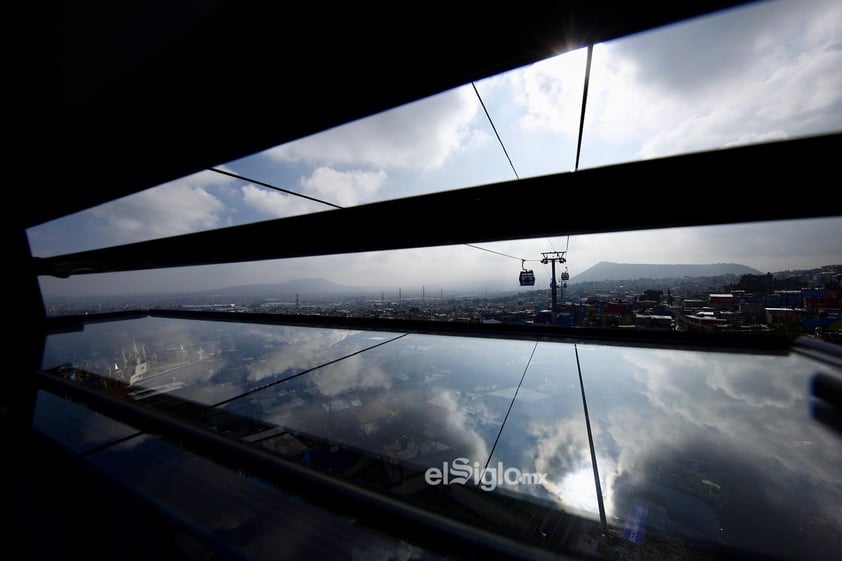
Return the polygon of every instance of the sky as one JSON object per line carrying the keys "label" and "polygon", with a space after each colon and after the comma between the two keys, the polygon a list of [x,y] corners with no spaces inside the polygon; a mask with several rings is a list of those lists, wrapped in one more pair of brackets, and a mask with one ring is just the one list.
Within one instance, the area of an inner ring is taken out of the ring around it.
{"label": "sky", "polygon": [[[770,0],[594,46],[579,169],[714,149],[842,131],[842,4],[835,0]],[[575,170],[577,140],[586,65],[586,49],[579,49],[231,162],[219,162],[218,169],[343,207],[402,197]],[[565,251],[571,278],[603,260],[624,263],[740,263],[768,273],[842,263],[842,214],[836,218],[562,237],[150,271],[40,280],[45,296],[183,291],[319,277],[344,285],[444,289],[460,285],[517,288],[517,275],[523,266],[535,269],[536,286],[549,285],[549,266],[537,263],[543,252]],[[34,256],[47,256],[325,210],[332,207],[208,170],[29,229],[28,234]]]}

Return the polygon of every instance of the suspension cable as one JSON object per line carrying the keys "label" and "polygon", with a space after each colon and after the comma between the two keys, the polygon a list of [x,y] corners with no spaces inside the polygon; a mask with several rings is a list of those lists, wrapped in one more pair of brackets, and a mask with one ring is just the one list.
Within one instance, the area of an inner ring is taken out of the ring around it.
{"label": "suspension cable", "polygon": [[[323,204],[339,209],[345,208],[335,204],[282,188],[237,174],[216,168],[208,168],[210,171],[229,176],[251,183],[265,187],[288,194],[311,200]],[[473,245],[467,243],[463,245],[492,253],[524,262],[531,261],[537,262],[539,260],[529,260]]]}
{"label": "suspension cable", "polygon": [[282,188],[263,182],[255,180],[230,172],[216,168],[209,168],[210,171],[229,176],[262,186],[271,189],[287,194],[310,200],[322,204],[339,209],[344,207],[322,200],[306,195]]}
{"label": "suspension cable", "polygon": [[492,128],[505,155],[515,175],[516,179],[520,179],[511,159],[487,109],[480,95],[474,82],[471,82],[472,86]]}
{"label": "suspension cable", "polygon": [[210,408],[216,408],[247,396],[264,390],[275,385],[289,381],[293,379],[325,367],[370,350],[392,342],[408,335],[407,332],[397,336],[351,353],[307,369],[292,374],[284,378],[278,379],[251,389],[208,406]]}
{"label": "suspension cable", "polygon": [[583,91],[582,107],[580,115],[580,121],[575,165],[575,170],[578,172],[581,149],[585,116],[589,84],[589,79],[591,67],[593,48],[593,43],[588,46],[586,68]]}
{"label": "suspension cable", "polygon": [[485,251],[506,257],[518,260],[524,262],[538,262],[537,258],[532,260],[522,258],[507,254],[484,248],[467,243],[463,244],[465,245],[479,250]]}
{"label": "suspension cable", "polygon": [[594,476],[594,481],[599,511],[600,519],[604,530],[607,526],[607,523],[604,504],[599,473],[591,426],[586,397],[580,360],[579,357],[578,348],[574,343],[574,348],[580,386],[584,413]]}
{"label": "suspension cable", "polygon": [[507,410],[500,428],[488,456],[485,466],[484,471],[487,470],[492,457],[502,433],[519,391],[523,383],[527,371],[530,365],[539,341],[535,341],[531,352],[524,369],[520,380],[516,388]]}

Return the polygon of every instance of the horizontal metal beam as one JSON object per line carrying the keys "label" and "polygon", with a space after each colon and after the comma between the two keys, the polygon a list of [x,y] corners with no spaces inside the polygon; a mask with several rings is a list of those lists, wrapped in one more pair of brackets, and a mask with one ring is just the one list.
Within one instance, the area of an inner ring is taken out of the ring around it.
{"label": "horizontal metal beam", "polygon": [[[635,230],[835,216],[841,212],[824,197],[820,188],[838,172],[833,154],[842,153],[842,133],[634,162],[436,193],[165,238],[33,260],[35,274],[62,277],[85,274],[191,266],[533,238]],[[781,197],[772,187],[787,189]]]}

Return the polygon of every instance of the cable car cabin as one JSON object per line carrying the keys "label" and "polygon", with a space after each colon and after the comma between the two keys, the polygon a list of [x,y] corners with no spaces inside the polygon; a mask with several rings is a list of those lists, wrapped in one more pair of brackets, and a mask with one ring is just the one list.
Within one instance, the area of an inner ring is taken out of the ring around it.
{"label": "cable car cabin", "polygon": [[569,280],[569,273],[566,271],[561,274],[561,280],[564,281]]}
{"label": "cable car cabin", "polygon": [[532,270],[524,270],[520,272],[519,278],[520,286],[533,286],[535,283],[535,278],[534,274]]}

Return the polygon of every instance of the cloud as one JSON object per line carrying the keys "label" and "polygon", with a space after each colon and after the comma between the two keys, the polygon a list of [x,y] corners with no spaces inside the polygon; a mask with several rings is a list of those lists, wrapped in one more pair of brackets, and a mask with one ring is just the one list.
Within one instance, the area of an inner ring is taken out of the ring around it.
{"label": "cloud", "polygon": [[[579,345],[579,352],[588,395],[588,404],[608,516],[622,519],[631,506],[661,496],[672,496],[675,478],[679,476],[681,493],[707,503],[721,519],[722,524],[737,537],[741,527],[747,536],[764,526],[745,525],[732,508],[737,504],[764,504],[764,497],[776,497],[774,506],[760,512],[763,525],[774,521],[783,512],[779,506],[788,502],[786,512],[800,505],[823,519],[838,519],[839,492],[833,488],[835,468],[839,460],[835,434],[817,427],[805,413],[809,408],[806,397],[810,366],[797,356],[705,353],[686,351],[634,349]],[[708,499],[704,479],[721,486],[723,499],[732,501],[730,505]]]}
{"label": "cloud", "polygon": [[713,389],[722,391],[730,398],[743,401],[749,405],[757,407],[765,406],[787,408],[803,397],[804,390],[794,377],[770,376],[767,369],[759,370],[749,368],[732,372],[727,372],[720,368],[711,370],[706,379],[706,383]]}
{"label": "cloud", "polygon": [[639,81],[684,96],[706,95],[720,91],[721,84],[738,81],[776,68],[829,41],[838,41],[842,19],[842,7],[834,0],[807,0],[796,2],[760,2],[630,36],[607,44],[610,49],[622,54],[623,58],[633,63]]}
{"label": "cloud", "polygon": [[566,132],[576,134],[578,130],[585,72],[586,51],[581,49],[539,62],[519,72],[511,73],[511,85],[517,93],[516,101],[523,106],[525,113],[520,120],[521,126],[527,130],[548,130],[554,132]]}
{"label": "cloud", "polygon": [[126,243],[216,228],[221,226],[226,208],[223,201],[209,191],[211,187],[230,184],[233,180],[211,172],[202,172],[89,209],[83,213],[93,220],[94,227],[112,243]]}
{"label": "cloud", "polygon": [[[651,415],[643,419],[634,408],[613,410],[610,432],[626,452],[638,458],[642,452],[687,441],[695,433],[716,437],[739,446],[742,453],[759,458],[773,458],[778,465],[794,473],[821,481],[830,479],[826,468],[834,464],[835,448],[830,443],[835,435],[814,431],[800,420],[799,403],[804,401],[807,390],[804,374],[804,365],[796,356],[722,355],[663,350],[647,351],[621,351],[624,361],[629,364],[635,381],[648,399]],[[810,438],[816,444],[808,454],[793,449],[791,444],[800,442]],[[639,433],[629,423],[634,416],[646,424],[646,431]],[[634,441],[636,433],[645,435],[646,443]],[[623,465],[621,452],[618,464]]]}
{"label": "cloud", "polygon": [[402,396],[401,410],[409,410],[419,415],[423,422],[429,423],[430,419],[426,407],[431,404],[437,407],[438,413],[435,419],[435,433],[441,436],[450,448],[454,459],[458,457],[466,457],[472,462],[480,462],[481,466],[488,460],[490,449],[487,434],[481,434],[482,424],[488,423],[489,411],[480,403],[476,403],[478,410],[476,415],[470,415],[464,403],[460,403],[452,391],[432,385],[424,395],[415,390]]}
{"label": "cloud", "polygon": [[336,364],[324,370],[318,370],[313,373],[311,379],[322,395],[329,396],[335,396],[350,391],[361,391],[375,389],[383,389],[388,390],[392,386],[394,377],[390,374],[380,365],[369,360],[364,360],[359,354],[344,359]]}
{"label": "cloud", "polygon": [[[382,187],[386,184],[387,176],[386,171],[366,171],[360,170],[340,171],[327,167],[318,167],[307,177],[301,178],[301,189],[292,191],[341,207],[353,206],[377,200]],[[242,189],[242,199],[244,204],[262,214],[273,217],[283,217],[329,210],[333,207],[304,198],[269,190],[246,184]]]}
{"label": "cloud", "polygon": [[316,197],[344,207],[375,201],[381,189],[386,182],[387,176],[386,172],[382,170],[371,172],[356,170],[344,172],[325,167],[318,167],[309,177],[302,180],[302,184],[309,193],[313,193]]}
{"label": "cloud", "polygon": [[534,449],[528,449],[534,456],[534,472],[549,474],[543,485],[552,498],[564,508],[587,514],[599,513],[591,459],[588,453],[589,445],[581,418],[577,416],[571,416],[547,423],[533,420],[527,428],[527,433],[537,441]]}
{"label": "cloud", "polygon": [[323,364],[340,357],[345,350],[336,350],[349,336],[359,333],[358,331],[306,329],[275,326],[271,328],[252,328],[248,332],[263,342],[264,346],[276,349],[266,353],[256,362],[248,366],[248,381],[253,382],[259,381],[269,376],[299,372]]}
{"label": "cloud", "polygon": [[767,2],[719,16],[704,18],[594,47],[583,154],[590,165],[661,156],[834,131],[842,128],[842,73],[842,51],[840,44],[842,13],[839,6],[820,2],[797,3]]}
{"label": "cloud", "polygon": [[268,150],[263,154],[279,162],[294,162],[319,163],[334,166],[367,166],[386,169],[397,168],[424,170],[440,168],[466,141],[471,140],[470,125],[477,112],[478,102],[471,88],[459,88],[364,119]]}
{"label": "cloud", "polygon": [[838,93],[842,88],[842,50],[828,50],[825,45],[804,53],[768,74],[761,71],[738,82],[732,82],[714,94],[699,100],[693,107],[681,100],[660,104],[660,109],[672,118],[673,126],[660,127],[656,134],[643,143],[640,154],[644,159],[672,153],[692,152],[712,147],[726,147],[826,132],[842,128],[842,106]]}
{"label": "cloud", "polygon": [[268,217],[279,218],[321,211],[330,208],[322,204],[292,195],[285,194],[248,184],[241,187],[242,197],[242,202],[248,207]]}

